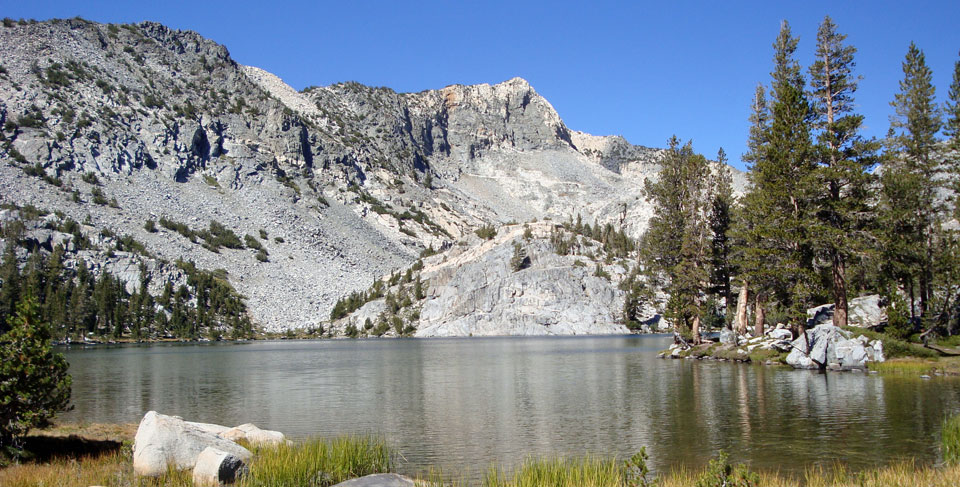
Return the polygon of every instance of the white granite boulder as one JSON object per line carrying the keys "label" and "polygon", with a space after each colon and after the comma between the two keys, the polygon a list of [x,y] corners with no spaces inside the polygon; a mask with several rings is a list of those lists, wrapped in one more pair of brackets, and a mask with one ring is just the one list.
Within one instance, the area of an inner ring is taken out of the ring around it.
{"label": "white granite boulder", "polygon": [[264,430],[251,423],[247,423],[236,427],[228,429],[219,433],[221,437],[228,439],[232,441],[244,440],[255,446],[268,445],[278,445],[284,443],[286,439],[283,433],[276,431]]}
{"label": "white granite boulder", "polygon": [[233,483],[248,471],[246,464],[242,459],[230,453],[211,447],[207,447],[198,456],[193,471],[193,485],[198,487],[220,486],[218,485]]}
{"label": "white granite boulder", "polygon": [[252,457],[251,452],[233,442],[218,435],[212,425],[188,422],[179,417],[163,415],[150,410],[140,422],[133,446],[133,467],[137,475],[154,477],[162,475],[171,467],[182,470],[194,468],[198,457],[208,446],[232,455],[246,462]]}
{"label": "white granite boulder", "polygon": [[[786,359],[787,364],[795,368],[814,369],[822,368],[843,369],[863,369],[869,361],[880,362],[884,361],[882,341],[878,340],[871,341],[865,336],[852,337],[852,333],[828,324],[823,324],[806,331],[807,338],[802,335],[792,342],[792,349]],[[807,339],[809,339],[809,353],[804,353],[807,349]]]}

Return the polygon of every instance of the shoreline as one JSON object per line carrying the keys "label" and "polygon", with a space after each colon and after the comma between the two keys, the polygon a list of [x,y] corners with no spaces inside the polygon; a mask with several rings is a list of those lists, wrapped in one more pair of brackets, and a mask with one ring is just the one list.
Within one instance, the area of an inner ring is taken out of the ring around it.
{"label": "shoreline", "polygon": [[[519,485],[549,486],[590,484],[619,487],[638,485],[668,487],[694,485],[705,479],[741,480],[749,483],[735,484],[756,487],[778,487],[792,485],[876,486],[913,485],[935,487],[953,485],[960,476],[960,465],[949,453],[957,449],[956,438],[941,439],[941,460],[933,463],[905,459],[858,470],[851,470],[839,463],[830,466],[806,465],[802,473],[784,474],[774,470],[752,470],[742,464],[733,465],[722,451],[716,453],[708,465],[700,467],[681,465],[665,472],[645,473],[642,483],[638,473],[647,469],[647,456],[644,449],[629,458],[583,454],[567,456],[528,458],[509,472],[492,463],[481,483],[466,482],[462,472],[450,472],[434,467],[412,471],[403,468],[402,457],[376,437],[353,437],[308,438],[280,447],[257,447],[250,465],[249,486],[269,481],[299,485],[297,475],[302,475],[304,453],[324,455],[317,445],[330,449],[343,448],[347,451],[365,450],[388,454],[390,462],[369,463],[369,458],[355,458],[352,467],[345,472],[328,465],[337,473],[321,485],[330,486],[344,480],[373,473],[398,473],[409,476],[420,486],[458,486],[477,485],[509,487]],[[32,432],[28,437],[35,445],[38,439],[46,441],[49,448],[70,444],[70,449],[59,448],[56,454],[32,461],[0,467],[0,484],[12,487],[46,484],[55,479],[55,484],[65,486],[109,485],[128,486],[141,485],[142,480],[134,475],[130,450],[137,424],[56,423],[53,427]],[[189,474],[171,472],[153,482],[157,485],[193,486]],[[959,423],[960,415],[943,424]],[[249,485],[241,479],[239,487]]]}

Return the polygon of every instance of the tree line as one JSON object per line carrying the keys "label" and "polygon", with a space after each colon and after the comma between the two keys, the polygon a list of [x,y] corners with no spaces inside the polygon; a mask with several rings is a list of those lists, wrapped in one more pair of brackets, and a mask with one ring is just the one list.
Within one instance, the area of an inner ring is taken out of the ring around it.
{"label": "tree line", "polygon": [[253,333],[253,326],[242,298],[221,275],[199,269],[191,261],[177,261],[176,266],[186,274],[186,283],[176,286],[170,281],[165,282],[160,296],[154,296],[149,292],[151,277],[145,264],[140,263],[138,284],[133,292],[128,292],[125,282],[105,271],[94,273],[83,259],[78,259],[73,267],[65,265],[67,254],[62,245],[56,245],[51,252],[28,248],[26,263],[21,267],[16,250],[15,239],[9,239],[0,262],[0,333],[8,331],[19,307],[29,300],[36,306],[39,320],[49,324],[51,336],[56,340],[98,338],[143,340],[170,337],[189,339],[226,336],[234,338],[248,337]]}
{"label": "tree line", "polygon": [[[921,49],[911,42],[902,66],[903,78],[891,104],[894,109],[887,136],[879,140],[862,136],[864,119],[853,102],[861,78],[856,74],[855,49],[828,16],[818,28],[814,61],[804,70],[795,56],[798,41],[785,21],[775,41],[770,86],[759,84],[752,100],[746,161],[749,186],[743,197],[733,197],[722,148],[714,164],[675,137],[670,140],[658,179],[645,181],[646,194],[656,210],[639,248],[647,284],[658,285],[670,295],[664,315],[697,344],[703,320],[725,323],[746,334],[749,308],[753,311],[755,333],[762,334],[765,322],[780,321],[792,323],[796,337],[802,334],[808,308],[826,302],[834,303],[833,325],[847,326],[849,296],[878,292],[887,305],[889,333],[899,336],[957,333],[960,304],[960,257],[955,223],[960,174],[960,61],[956,62],[946,104],[937,104],[931,73]],[[736,301],[730,288],[739,289]]]}

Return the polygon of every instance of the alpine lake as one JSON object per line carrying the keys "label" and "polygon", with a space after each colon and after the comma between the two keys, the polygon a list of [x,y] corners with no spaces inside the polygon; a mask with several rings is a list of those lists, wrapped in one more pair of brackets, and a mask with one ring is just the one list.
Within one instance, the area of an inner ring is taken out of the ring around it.
{"label": "alpine lake", "polygon": [[70,347],[64,349],[73,379],[72,410],[59,416],[64,422],[137,423],[149,409],[195,421],[233,426],[249,422],[297,438],[351,434],[382,436],[397,455],[398,471],[414,475],[438,466],[446,476],[477,479],[492,465],[510,469],[529,457],[581,456],[587,454],[626,458],[646,446],[652,471],[664,472],[675,466],[701,467],[721,449],[753,468],[797,474],[816,464],[829,468],[839,463],[855,471],[909,458],[931,465],[941,460],[937,445],[943,418],[960,412],[960,377],[919,378],[856,373],[822,373],[754,364],[658,358],[656,353],[670,345],[670,336],[640,336],[270,341]]}

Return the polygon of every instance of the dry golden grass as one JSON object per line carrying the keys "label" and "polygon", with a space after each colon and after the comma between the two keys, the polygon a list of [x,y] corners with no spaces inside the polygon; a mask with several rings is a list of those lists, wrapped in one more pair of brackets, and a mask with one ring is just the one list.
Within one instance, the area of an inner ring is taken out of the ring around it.
{"label": "dry golden grass", "polygon": [[30,435],[50,437],[66,437],[74,435],[93,440],[132,441],[136,433],[138,427],[137,423],[122,424],[84,423],[56,423],[49,427],[39,430],[30,431]]}

